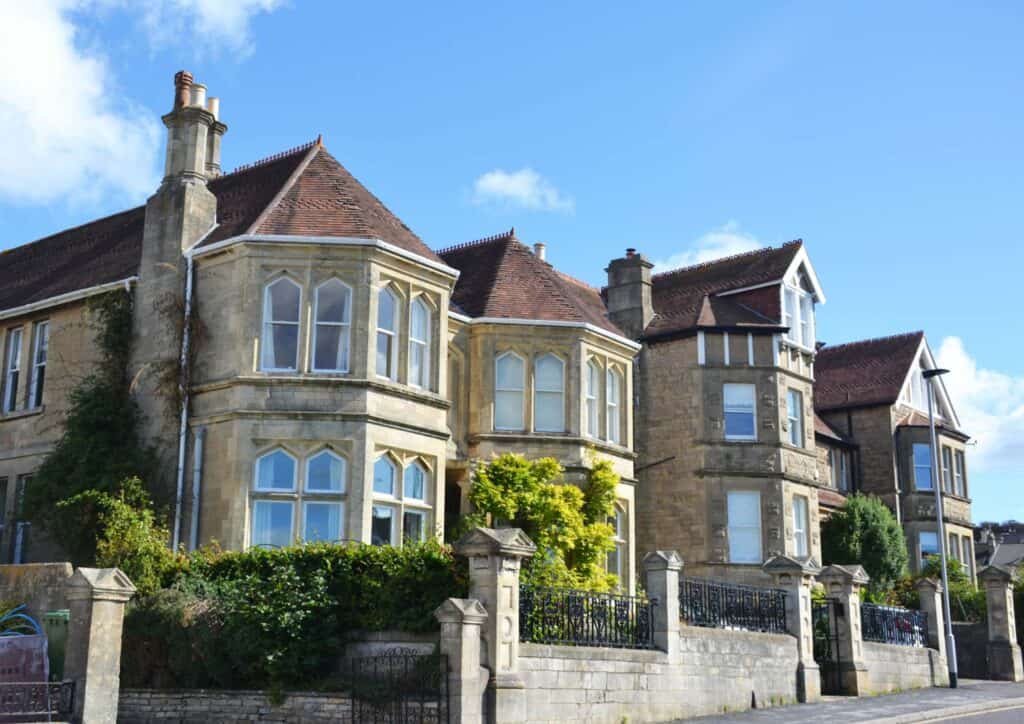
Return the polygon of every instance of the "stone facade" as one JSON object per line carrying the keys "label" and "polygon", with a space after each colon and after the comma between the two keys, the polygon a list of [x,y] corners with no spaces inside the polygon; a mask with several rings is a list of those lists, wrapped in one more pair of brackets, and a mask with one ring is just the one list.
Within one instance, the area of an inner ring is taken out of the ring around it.
{"label": "stone facade", "polygon": [[280,702],[264,692],[237,690],[189,690],[185,691],[163,690],[123,689],[120,695],[120,705],[117,721],[121,724],[146,724],[164,721],[176,724],[225,724],[242,721],[257,721],[275,724],[306,724],[348,721],[352,718],[352,699],[342,693],[283,692]]}
{"label": "stone facade", "polygon": [[862,694],[879,694],[913,689],[948,685],[948,672],[945,658],[936,649],[904,646],[869,642],[863,642],[864,660],[867,667],[867,689]]}

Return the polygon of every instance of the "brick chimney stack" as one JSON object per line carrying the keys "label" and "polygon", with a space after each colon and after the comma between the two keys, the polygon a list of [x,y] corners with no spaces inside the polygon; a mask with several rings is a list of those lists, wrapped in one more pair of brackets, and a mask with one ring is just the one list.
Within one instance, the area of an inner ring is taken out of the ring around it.
{"label": "brick chimney stack", "polygon": [[628,248],[624,257],[612,260],[606,269],[607,277],[607,303],[610,319],[631,338],[639,338],[654,316],[651,288],[651,271],[653,264],[633,248]]}

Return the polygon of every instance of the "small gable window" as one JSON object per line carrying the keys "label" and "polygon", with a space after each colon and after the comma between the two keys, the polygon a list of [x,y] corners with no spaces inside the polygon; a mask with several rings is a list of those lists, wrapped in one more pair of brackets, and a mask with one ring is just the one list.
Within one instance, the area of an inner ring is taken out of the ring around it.
{"label": "small gable window", "polygon": [[318,372],[347,372],[349,367],[351,310],[351,289],[339,280],[332,279],[317,287],[315,295],[315,321],[313,345],[313,371]]}
{"label": "small gable window", "polygon": [[813,349],[815,345],[814,312],[814,299],[812,294],[803,289],[798,278],[784,285],[783,290],[783,325],[789,328],[785,335],[786,339],[808,349]]}
{"label": "small gable window", "polygon": [[282,278],[266,286],[264,294],[262,349],[261,368],[268,371],[293,371],[297,369],[301,296],[301,289],[296,283],[286,278]]}

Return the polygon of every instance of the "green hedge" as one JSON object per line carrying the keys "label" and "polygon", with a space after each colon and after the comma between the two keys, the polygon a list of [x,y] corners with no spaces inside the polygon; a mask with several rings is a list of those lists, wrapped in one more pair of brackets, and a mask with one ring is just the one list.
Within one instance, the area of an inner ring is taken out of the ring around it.
{"label": "green hedge", "polygon": [[343,643],[356,631],[398,630],[417,632],[437,630],[433,610],[448,597],[465,597],[468,585],[464,564],[456,563],[449,549],[433,542],[404,548],[346,545],[315,544],[276,550],[253,550],[241,553],[206,551],[188,558],[169,587],[132,603],[127,613],[121,675],[125,686],[165,688],[271,688],[299,684],[309,687],[330,678]]}

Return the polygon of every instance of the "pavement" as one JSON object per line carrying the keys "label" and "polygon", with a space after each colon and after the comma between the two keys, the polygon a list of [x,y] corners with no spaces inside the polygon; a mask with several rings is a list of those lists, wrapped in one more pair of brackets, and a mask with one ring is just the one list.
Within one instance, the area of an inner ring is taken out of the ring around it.
{"label": "pavement", "polygon": [[875,722],[881,724],[907,724],[911,722],[941,721],[947,724],[1004,724],[1024,722],[1024,683],[1017,683],[971,680],[961,680],[958,689],[934,688],[870,697],[824,697],[821,702],[753,710],[746,712],[685,720],[702,724],[732,723],[753,724],[786,724],[800,722]]}

